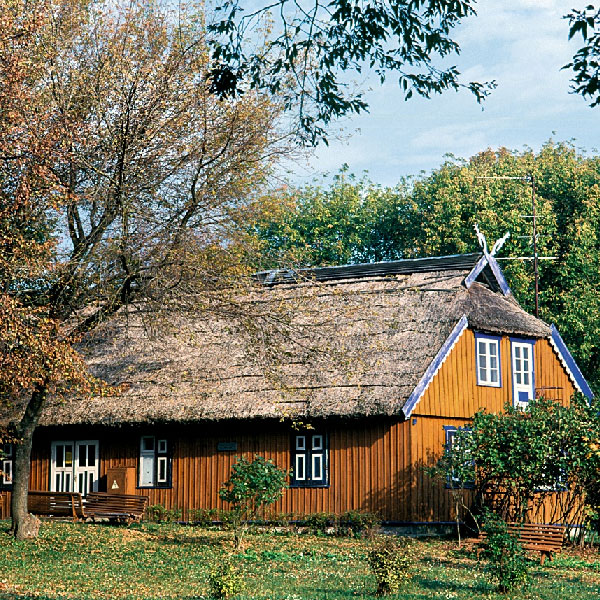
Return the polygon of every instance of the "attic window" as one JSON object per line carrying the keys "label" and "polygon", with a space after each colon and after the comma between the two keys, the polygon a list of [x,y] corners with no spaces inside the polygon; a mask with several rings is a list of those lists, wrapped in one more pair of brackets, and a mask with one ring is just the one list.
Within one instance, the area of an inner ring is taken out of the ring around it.
{"label": "attic window", "polygon": [[327,487],[329,483],[328,478],[328,440],[326,434],[314,431],[310,431],[300,435],[296,435],[292,436],[292,466],[291,487]]}
{"label": "attic window", "polygon": [[476,355],[477,384],[482,386],[501,387],[500,337],[475,333]]}
{"label": "attic window", "polygon": [[515,407],[519,407],[523,408],[527,406],[529,401],[533,399],[535,395],[534,368],[534,341],[517,338],[511,338],[512,371],[513,402]]}
{"label": "attic window", "polygon": [[154,436],[142,436],[140,442],[139,471],[139,488],[171,488],[171,461],[169,453],[169,445],[167,440],[158,438]]}

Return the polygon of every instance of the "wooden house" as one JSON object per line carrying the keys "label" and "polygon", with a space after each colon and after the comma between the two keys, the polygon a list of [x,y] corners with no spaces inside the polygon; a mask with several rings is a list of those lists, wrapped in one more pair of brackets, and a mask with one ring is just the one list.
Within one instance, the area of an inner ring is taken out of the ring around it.
{"label": "wooden house", "polygon": [[[235,318],[223,310],[192,317],[179,316],[162,321],[148,319],[142,307],[133,307],[105,325],[82,349],[94,374],[119,387],[121,393],[48,405],[34,440],[30,487],[39,490],[101,490],[148,494],[150,503],[182,509],[184,518],[196,508],[224,508],[217,495],[238,455],[261,455],[292,471],[290,485],[276,509],[284,513],[344,512],[352,509],[376,512],[390,523],[448,523],[453,517],[449,490],[428,480],[421,467],[439,456],[454,434],[479,408],[500,412],[508,401],[523,406],[538,394],[567,403],[576,389],[591,397],[591,391],[556,329],[524,311],[514,298],[494,257],[486,253],[257,274],[255,287],[236,299],[238,312]],[[10,455],[5,460],[5,473],[10,473]],[[4,475],[5,490],[10,487],[10,476]]]}

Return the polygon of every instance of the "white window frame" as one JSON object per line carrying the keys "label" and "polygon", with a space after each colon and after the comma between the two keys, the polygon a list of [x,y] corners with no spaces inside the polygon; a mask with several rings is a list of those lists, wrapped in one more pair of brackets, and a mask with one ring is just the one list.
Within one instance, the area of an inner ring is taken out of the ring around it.
{"label": "white window frame", "polygon": [[[55,492],[65,491],[78,492],[84,495],[91,491],[98,491],[99,477],[99,440],[58,440],[51,443],[50,491]],[[72,450],[72,457],[70,465],[57,466],[57,448],[70,445]],[[94,447],[94,460],[92,465],[87,464],[88,460],[87,449],[90,445]],[[86,464],[80,466],[80,450],[86,447]]]}
{"label": "white window frame", "polygon": [[292,470],[291,487],[328,487],[329,483],[328,462],[328,438],[326,434],[311,431],[293,436],[292,450],[293,454],[292,463]]}
{"label": "white window frame", "polygon": [[[138,472],[138,488],[171,488],[171,461],[169,451],[169,443],[166,438],[152,435],[144,435],[140,437]],[[145,440],[152,440],[151,449],[145,447]]]}
{"label": "white window frame", "polygon": [[512,387],[513,391],[513,405],[518,408],[523,408],[527,407],[529,402],[535,398],[535,379],[534,356],[534,349],[535,341],[516,338],[511,338]]}
{"label": "white window frame", "polygon": [[1,446],[2,461],[0,467],[2,473],[0,481],[0,486],[5,487],[12,486],[13,480],[13,469],[14,447],[12,443],[6,443]]}
{"label": "white window frame", "polygon": [[[491,387],[496,387],[500,388],[502,385],[502,373],[501,366],[500,345],[501,337],[475,333],[476,374],[477,380],[477,385]],[[494,381],[493,373],[496,373],[496,381]],[[495,359],[496,365],[492,366]],[[492,351],[493,348],[495,355]]]}

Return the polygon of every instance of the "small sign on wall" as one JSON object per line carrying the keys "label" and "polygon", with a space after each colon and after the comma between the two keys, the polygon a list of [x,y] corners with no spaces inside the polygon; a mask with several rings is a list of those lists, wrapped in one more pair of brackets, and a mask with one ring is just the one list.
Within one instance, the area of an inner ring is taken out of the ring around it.
{"label": "small sign on wall", "polygon": [[217,445],[217,451],[229,452],[233,451],[237,451],[238,447],[238,446],[237,442],[218,442]]}

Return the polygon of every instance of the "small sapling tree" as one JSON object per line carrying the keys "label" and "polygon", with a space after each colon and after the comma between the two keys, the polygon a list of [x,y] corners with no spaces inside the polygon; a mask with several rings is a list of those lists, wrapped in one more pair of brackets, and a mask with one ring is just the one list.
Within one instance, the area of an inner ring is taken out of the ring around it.
{"label": "small sapling tree", "polygon": [[230,479],[224,483],[219,493],[221,499],[230,504],[231,508],[231,520],[234,531],[234,545],[236,549],[240,548],[249,521],[254,520],[262,509],[278,500],[287,486],[286,480],[288,472],[278,467],[270,460],[257,455],[252,461],[244,457],[239,458],[232,468]]}

